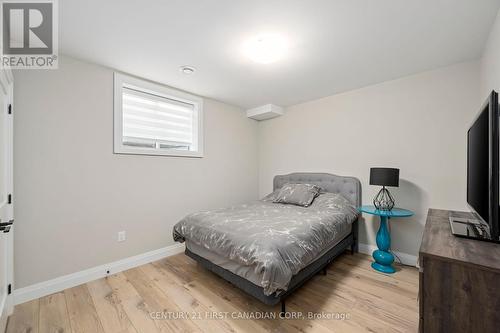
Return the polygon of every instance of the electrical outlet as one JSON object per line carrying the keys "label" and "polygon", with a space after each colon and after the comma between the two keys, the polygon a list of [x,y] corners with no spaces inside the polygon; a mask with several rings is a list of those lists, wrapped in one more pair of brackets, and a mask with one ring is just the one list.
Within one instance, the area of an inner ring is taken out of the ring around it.
{"label": "electrical outlet", "polygon": [[126,231],[120,231],[119,233],[118,231],[118,236],[117,238],[118,242],[122,242],[126,240]]}

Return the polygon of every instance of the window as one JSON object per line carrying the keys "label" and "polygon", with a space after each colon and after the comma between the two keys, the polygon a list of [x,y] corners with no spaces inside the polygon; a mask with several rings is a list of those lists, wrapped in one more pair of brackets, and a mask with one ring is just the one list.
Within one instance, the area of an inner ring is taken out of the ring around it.
{"label": "window", "polygon": [[202,124],[203,100],[196,96],[179,91],[160,85],[121,74],[114,73],[114,152],[126,154],[166,155],[174,156],[203,157],[203,135]]}

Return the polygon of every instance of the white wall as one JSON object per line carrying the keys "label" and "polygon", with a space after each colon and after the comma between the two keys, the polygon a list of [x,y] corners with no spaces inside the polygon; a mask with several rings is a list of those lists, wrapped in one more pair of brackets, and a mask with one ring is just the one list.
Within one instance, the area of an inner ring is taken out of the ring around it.
{"label": "white wall", "polygon": [[[285,115],[259,124],[259,168],[260,196],[270,192],[273,175],[300,171],[325,172],[358,177],[363,185],[363,204],[370,204],[379,187],[368,185],[369,167],[382,166],[400,168],[400,187],[393,190],[398,206],[416,211],[415,218],[393,220],[392,225],[393,249],[412,255],[417,255],[428,208],[465,209],[466,153],[466,131],[477,110],[479,70],[478,62],[470,62],[395,80],[289,107]],[[375,235],[379,220],[368,217],[360,226],[361,243],[375,245]]]}
{"label": "white wall", "polygon": [[[374,166],[401,167],[401,187],[393,190],[398,205],[416,211],[415,218],[393,221],[393,249],[413,255],[417,254],[428,207],[465,210],[465,132],[481,101],[493,87],[500,90],[500,24],[498,18],[481,63],[481,94],[478,89],[480,65],[475,62],[460,64],[289,107],[286,116],[258,123],[246,118],[241,109],[211,100],[205,99],[205,157],[201,159],[119,155],[113,154],[112,70],[62,56],[59,71],[16,71],[15,76],[15,191],[16,215],[15,282],[17,288],[173,244],[170,231],[175,222],[191,211],[222,206],[254,199],[270,192],[274,175],[299,171],[328,172],[359,177],[363,184],[363,202],[368,205],[379,188],[368,185],[369,167]],[[373,245],[378,223],[370,216],[361,225],[361,242]],[[127,242],[115,242],[118,230],[127,230]]]}
{"label": "white wall", "polygon": [[[170,157],[119,155],[113,154],[113,72],[109,69],[62,57],[59,70],[28,70],[15,72],[15,213],[16,217],[15,262],[15,283],[18,288],[173,244],[171,233],[172,227],[183,216],[196,210],[213,208],[256,199],[258,190],[257,123],[246,118],[244,112],[238,108],[211,100],[205,99],[205,157],[201,159]],[[118,244],[116,237],[119,230],[127,230],[127,241]]]}
{"label": "white wall", "polygon": [[500,11],[499,11],[495,22],[492,28],[480,62],[481,69],[480,84],[480,103],[484,102],[492,89],[500,93]]}

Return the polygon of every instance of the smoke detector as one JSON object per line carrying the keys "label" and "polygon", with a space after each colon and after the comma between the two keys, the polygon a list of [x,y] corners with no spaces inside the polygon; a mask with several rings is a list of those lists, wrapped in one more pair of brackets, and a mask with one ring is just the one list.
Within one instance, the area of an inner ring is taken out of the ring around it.
{"label": "smoke detector", "polygon": [[185,65],[187,66],[182,66],[180,67],[180,71],[184,74],[189,75],[193,74],[196,70],[194,67],[190,66]]}

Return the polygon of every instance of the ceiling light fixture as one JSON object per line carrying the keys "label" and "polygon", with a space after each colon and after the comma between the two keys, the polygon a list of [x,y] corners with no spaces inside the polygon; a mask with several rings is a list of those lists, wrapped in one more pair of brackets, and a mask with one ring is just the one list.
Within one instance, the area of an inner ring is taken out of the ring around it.
{"label": "ceiling light fixture", "polygon": [[189,75],[192,74],[197,70],[194,67],[190,66],[182,66],[181,65],[180,70],[183,74]]}
{"label": "ceiling light fixture", "polygon": [[243,53],[250,59],[258,63],[265,64],[272,63],[282,58],[285,54],[288,48],[288,44],[285,38],[281,35],[273,33],[262,33],[246,40],[243,44]]}

